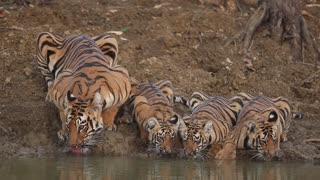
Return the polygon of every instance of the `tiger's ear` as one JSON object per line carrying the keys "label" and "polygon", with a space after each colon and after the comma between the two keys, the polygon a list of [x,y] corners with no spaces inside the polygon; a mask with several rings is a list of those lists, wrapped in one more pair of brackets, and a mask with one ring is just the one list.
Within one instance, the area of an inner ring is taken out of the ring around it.
{"label": "tiger's ear", "polygon": [[209,120],[211,121],[206,122],[206,125],[205,123],[204,128],[205,132],[208,132],[212,130],[213,128],[213,121]]}
{"label": "tiger's ear", "polygon": [[187,106],[189,106],[189,107],[192,111],[205,101],[210,97],[205,94],[200,92],[194,92],[188,100],[187,102]]}
{"label": "tiger's ear", "polygon": [[248,125],[248,133],[250,134],[255,133],[257,128],[256,129],[256,124],[254,122],[250,122]]}
{"label": "tiger's ear", "polygon": [[192,123],[192,118],[188,115],[186,115],[182,118],[185,125],[188,125]]}
{"label": "tiger's ear", "polygon": [[101,96],[99,92],[96,92],[92,101],[92,105],[95,107],[99,107],[99,108],[103,106],[103,104]]}
{"label": "tiger's ear", "polygon": [[76,100],[76,97],[72,94],[70,90],[67,92],[66,98],[65,96],[65,100],[63,104],[63,107],[66,108],[70,105],[69,104],[75,100]]}
{"label": "tiger's ear", "polygon": [[148,132],[151,132],[158,124],[159,126],[159,124],[156,118],[154,117],[150,117],[152,118],[149,118],[147,123],[148,127],[147,128]]}
{"label": "tiger's ear", "polygon": [[113,33],[109,33],[104,35],[98,36],[92,37],[92,38],[96,43],[99,47],[102,52],[107,60],[113,65],[117,64],[118,45],[117,39],[116,39],[114,34]]}
{"label": "tiger's ear", "polygon": [[187,125],[185,121],[185,117],[182,118],[184,119],[179,120],[179,124],[178,131],[181,132],[187,130],[188,126],[187,128]]}
{"label": "tiger's ear", "polygon": [[180,119],[178,115],[176,114],[171,118],[170,117],[169,122],[172,124],[177,124],[177,123],[179,120]]}

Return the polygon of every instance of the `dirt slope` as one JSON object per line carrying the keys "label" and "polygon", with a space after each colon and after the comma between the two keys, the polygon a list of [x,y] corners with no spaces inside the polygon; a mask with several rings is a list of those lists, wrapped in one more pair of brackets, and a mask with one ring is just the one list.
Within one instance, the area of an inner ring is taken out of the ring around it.
{"label": "dirt slope", "polygon": [[[38,34],[43,31],[47,31],[59,34],[74,34],[99,35],[110,30],[123,30],[127,32],[123,36],[129,40],[120,42],[119,62],[127,68],[132,76],[141,81],[155,81],[168,78],[174,84],[177,94],[188,96],[195,91],[201,91],[211,95],[220,95],[228,97],[242,91],[257,95],[265,95],[273,97],[282,96],[289,98],[293,105],[295,111],[305,112],[305,119],[293,122],[289,135],[289,141],[282,144],[286,159],[300,159],[307,160],[320,159],[320,143],[303,142],[308,138],[320,138],[320,73],[316,74],[312,66],[292,63],[287,44],[280,45],[275,37],[264,36],[264,31],[258,32],[253,43],[249,57],[241,56],[239,44],[223,47],[224,42],[242,28],[249,16],[250,10],[243,14],[231,14],[209,4],[202,5],[193,0],[94,0],[90,1],[80,0],[59,0],[47,5],[40,5],[32,0],[34,7],[24,7],[7,4],[2,5],[11,13],[0,19],[0,27],[10,27],[15,26],[24,30],[0,29],[0,136],[0,157],[35,156],[46,156],[63,152],[63,146],[58,141],[56,134],[60,127],[60,123],[54,107],[45,101],[46,89],[41,75],[36,66],[35,53],[35,41]],[[142,151],[135,137],[137,133],[134,125],[120,125],[118,132],[106,132],[106,145],[102,148],[104,154],[127,155],[138,154]],[[314,17],[307,17],[310,28],[320,43],[320,13],[313,9],[309,9]],[[245,63],[248,59],[252,61],[254,71],[247,71]],[[314,63],[308,52],[305,58],[307,63]]]}

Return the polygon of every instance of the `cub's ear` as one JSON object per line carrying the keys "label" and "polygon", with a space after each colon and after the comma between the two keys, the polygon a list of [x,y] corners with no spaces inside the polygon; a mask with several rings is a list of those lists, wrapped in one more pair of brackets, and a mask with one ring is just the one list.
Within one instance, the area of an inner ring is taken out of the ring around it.
{"label": "cub's ear", "polygon": [[152,117],[148,119],[147,126],[148,124],[147,128],[148,132],[151,132],[155,127],[159,125],[159,124],[156,118],[154,117]]}
{"label": "cub's ear", "polygon": [[102,103],[103,105],[102,100],[100,93],[98,92],[96,92],[92,101],[93,106],[96,107],[102,107]]}
{"label": "cub's ear", "polygon": [[63,104],[63,107],[66,108],[70,105],[70,103],[76,100],[76,97],[72,94],[70,90],[68,91]]}
{"label": "cub's ear", "polygon": [[179,119],[178,115],[175,114],[172,118],[169,119],[169,122],[172,124],[177,124],[177,123]]}
{"label": "cub's ear", "polygon": [[212,130],[213,128],[213,121],[209,120],[211,121],[206,122],[206,125],[205,123],[204,128],[205,132],[208,132]]}
{"label": "cub's ear", "polygon": [[273,122],[277,121],[278,117],[278,114],[274,111],[273,111],[269,114],[268,118],[268,122]]}
{"label": "cub's ear", "polygon": [[254,122],[250,122],[248,125],[248,133],[250,134],[255,133],[257,128],[256,129],[256,124]]}
{"label": "cub's ear", "polygon": [[192,119],[189,115],[185,115],[182,119],[183,119],[184,124],[188,126],[188,125],[192,123]]}

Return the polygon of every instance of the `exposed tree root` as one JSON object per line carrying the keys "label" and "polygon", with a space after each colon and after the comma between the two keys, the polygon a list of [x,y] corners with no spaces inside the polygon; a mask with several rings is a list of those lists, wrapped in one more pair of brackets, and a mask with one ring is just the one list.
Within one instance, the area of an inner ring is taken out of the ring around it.
{"label": "exposed tree root", "polygon": [[312,138],[310,139],[306,139],[303,141],[308,142],[320,142],[320,139],[316,139]]}
{"label": "exposed tree root", "polygon": [[320,50],[315,39],[313,34],[308,30],[307,24],[302,14],[302,6],[299,0],[259,0],[259,6],[251,17],[242,31],[241,31],[226,42],[225,46],[229,45],[233,42],[238,41],[243,42],[243,50],[246,54],[250,48],[250,46],[253,37],[258,27],[266,24],[269,29],[270,33],[274,32],[278,32],[281,42],[288,41],[290,45],[294,63],[295,62],[304,62],[304,52],[307,46],[314,51],[315,66],[316,68],[320,60]]}
{"label": "exposed tree root", "polygon": [[247,23],[245,27],[242,31],[237,34],[226,43],[226,46],[230,45],[233,41],[237,40],[244,41],[244,50],[247,51],[251,42],[253,35],[257,28],[257,27],[261,25],[266,14],[266,6],[264,2],[264,5],[258,7],[258,8],[252,16]]}

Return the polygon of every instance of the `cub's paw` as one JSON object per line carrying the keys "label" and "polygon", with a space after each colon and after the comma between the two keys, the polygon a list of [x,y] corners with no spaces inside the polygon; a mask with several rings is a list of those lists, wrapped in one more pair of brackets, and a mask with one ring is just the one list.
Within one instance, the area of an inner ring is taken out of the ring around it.
{"label": "cub's paw", "polygon": [[232,149],[231,150],[227,149],[223,149],[221,150],[216,154],[215,159],[226,160],[231,160],[236,158],[236,150]]}
{"label": "cub's paw", "polygon": [[61,130],[57,132],[58,139],[63,142],[66,142],[68,138],[67,133],[65,131]]}
{"label": "cub's paw", "polygon": [[105,129],[109,131],[116,131],[117,130],[117,126],[113,123],[111,124],[109,124],[105,125]]}
{"label": "cub's paw", "polygon": [[133,119],[131,115],[127,115],[123,116],[119,118],[118,117],[118,122],[122,124],[129,124],[133,123]]}

